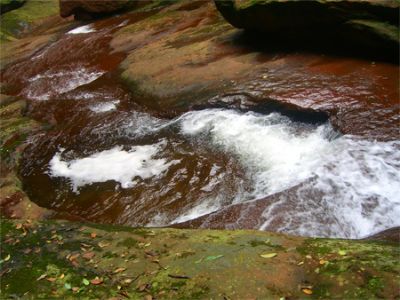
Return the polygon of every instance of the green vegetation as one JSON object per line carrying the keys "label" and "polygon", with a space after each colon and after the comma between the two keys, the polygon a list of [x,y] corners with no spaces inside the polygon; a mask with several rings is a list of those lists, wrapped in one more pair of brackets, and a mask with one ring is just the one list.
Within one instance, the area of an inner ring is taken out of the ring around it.
{"label": "green vegetation", "polygon": [[333,296],[337,298],[394,298],[398,290],[399,270],[399,250],[397,245],[373,242],[319,239],[297,238],[274,233],[241,230],[237,231],[164,229],[139,229],[117,226],[54,222],[13,221],[1,219],[1,289],[3,298],[74,298],[85,299],[118,297],[130,299],[155,298],[159,299],[248,298],[277,298],[286,297],[322,299]]}
{"label": "green vegetation", "polygon": [[12,40],[19,37],[20,34],[28,30],[37,22],[47,17],[54,15],[58,15],[59,11],[58,0],[29,0],[21,8],[5,13],[1,18],[1,22],[0,39],[3,41],[7,41]]}

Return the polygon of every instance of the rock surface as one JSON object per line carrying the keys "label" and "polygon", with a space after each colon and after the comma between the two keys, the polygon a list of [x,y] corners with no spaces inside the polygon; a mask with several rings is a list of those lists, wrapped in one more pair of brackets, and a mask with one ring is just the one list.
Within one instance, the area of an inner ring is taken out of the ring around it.
{"label": "rock surface", "polygon": [[60,14],[62,17],[66,17],[74,15],[75,19],[91,19],[97,16],[98,17],[107,15],[133,6],[135,1],[131,0],[73,0],[59,0],[60,10]]}
{"label": "rock surface", "polygon": [[400,5],[398,1],[297,1],[290,0],[280,1],[258,1],[229,0],[225,1],[215,1],[216,6],[228,22],[237,27],[252,31],[259,31],[264,38],[277,41],[306,44],[313,47],[318,46],[352,49],[364,54],[368,53],[385,59],[398,60],[399,35],[399,20],[398,11]]}
{"label": "rock surface", "polygon": [[50,298],[64,298],[137,299],[218,299],[258,299],[301,298],[326,299],[333,297],[339,299],[371,299],[382,298],[389,299],[398,297],[399,263],[399,249],[396,244],[368,241],[356,241],[301,238],[266,232],[158,229],[141,229],[116,226],[81,224],[65,222],[50,222],[12,221],[1,219],[2,262],[1,287],[3,297]]}

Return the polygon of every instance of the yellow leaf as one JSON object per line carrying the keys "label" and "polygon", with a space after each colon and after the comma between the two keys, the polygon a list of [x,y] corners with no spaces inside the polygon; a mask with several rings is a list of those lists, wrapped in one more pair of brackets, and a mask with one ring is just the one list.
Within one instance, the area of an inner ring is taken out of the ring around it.
{"label": "yellow leaf", "polygon": [[312,290],[307,288],[304,288],[303,287],[302,292],[308,295],[310,295],[314,292]]}
{"label": "yellow leaf", "polygon": [[319,262],[320,265],[323,265],[327,263],[327,261],[323,259],[322,258]]}
{"label": "yellow leaf", "polygon": [[113,273],[118,273],[122,272],[126,270],[126,268],[120,267],[121,268],[117,268],[116,271],[115,269]]}
{"label": "yellow leaf", "polygon": [[6,261],[10,260],[11,257],[9,253],[4,259],[4,261]]}
{"label": "yellow leaf", "polygon": [[278,255],[276,254],[278,253],[267,253],[259,255],[264,258],[272,258]]}
{"label": "yellow leaf", "polygon": [[110,243],[104,242],[102,241],[98,243],[98,246],[102,248],[106,247],[110,245]]}

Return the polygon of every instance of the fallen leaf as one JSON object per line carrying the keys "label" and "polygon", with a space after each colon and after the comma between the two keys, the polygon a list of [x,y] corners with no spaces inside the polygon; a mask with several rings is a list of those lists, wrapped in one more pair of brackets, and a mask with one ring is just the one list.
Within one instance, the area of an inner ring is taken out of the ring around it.
{"label": "fallen leaf", "polygon": [[299,266],[304,264],[304,262],[302,261],[297,264]]}
{"label": "fallen leaf", "polygon": [[74,292],[78,292],[79,291],[79,287],[73,287],[72,290]]}
{"label": "fallen leaf", "polygon": [[304,294],[310,295],[314,292],[312,290],[307,288],[303,288],[302,291]]}
{"label": "fallen leaf", "polygon": [[206,261],[210,261],[218,259],[224,256],[225,255],[218,255],[214,256],[209,256],[204,259]]}
{"label": "fallen leaf", "polygon": [[339,255],[344,256],[348,253],[344,250],[339,250],[338,253]]}
{"label": "fallen leaf", "polygon": [[153,298],[151,295],[147,295],[143,298],[146,300],[152,300]]}
{"label": "fallen leaf", "polygon": [[114,272],[114,274],[122,272],[126,270],[126,268],[120,267],[121,268],[116,268],[118,269],[114,270],[113,274]]}
{"label": "fallen leaf", "polygon": [[73,261],[77,259],[80,255],[81,254],[77,253],[73,255],[70,255],[68,259],[71,261]]}
{"label": "fallen leaf", "polygon": [[48,277],[50,278],[46,278],[47,281],[52,282],[56,281],[56,278],[52,277]]}
{"label": "fallen leaf", "polygon": [[126,284],[130,284],[132,281],[132,279],[128,278],[129,279],[125,279],[123,282]]}
{"label": "fallen leaf", "polygon": [[47,274],[43,274],[41,275],[35,280],[39,281],[43,279],[47,276]]}
{"label": "fallen leaf", "polygon": [[4,259],[4,261],[6,261],[10,260],[11,257],[9,253]]}
{"label": "fallen leaf", "polygon": [[147,286],[147,284],[142,284],[138,286],[137,289],[139,292],[142,292],[146,290]]}
{"label": "fallen leaf", "polygon": [[106,247],[110,245],[110,243],[104,242],[102,241],[98,243],[98,246],[102,248]]}
{"label": "fallen leaf", "polygon": [[78,267],[79,265],[78,261],[77,260],[73,260],[72,262],[71,260],[71,264],[75,267]]}
{"label": "fallen leaf", "polygon": [[276,254],[278,253],[267,253],[259,255],[264,258],[272,258],[278,255]]}
{"label": "fallen leaf", "polygon": [[23,251],[24,254],[30,254],[28,253],[32,252],[32,249],[28,248],[24,250]]}
{"label": "fallen leaf", "polygon": [[202,262],[203,258],[198,259],[200,260],[195,261],[195,264],[198,264]]}
{"label": "fallen leaf", "polygon": [[323,259],[322,258],[319,262],[320,265],[323,265],[327,263],[327,261]]}
{"label": "fallen leaf", "polygon": [[93,252],[87,252],[82,255],[83,258],[88,260],[92,259],[95,255],[95,253]]}
{"label": "fallen leaf", "polygon": [[144,251],[146,255],[151,256],[158,256],[156,252],[152,251]]}
{"label": "fallen leaf", "polygon": [[64,287],[65,289],[70,290],[72,288],[71,285],[72,284],[66,283],[65,282]]}
{"label": "fallen leaf", "polygon": [[21,223],[17,223],[19,224],[16,224],[15,228],[17,229],[21,229],[23,225]]}
{"label": "fallen leaf", "polygon": [[190,277],[185,275],[169,274],[168,273],[168,277],[179,279],[190,279]]}
{"label": "fallen leaf", "polygon": [[94,285],[99,285],[103,283],[103,279],[101,279],[97,277],[96,278],[91,280],[90,283]]}
{"label": "fallen leaf", "polygon": [[85,277],[82,281],[83,284],[87,286],[88,285],[90,284],[89,279],[88,281]]}
{"label": "fallen leaf", "polygon": [[65,277],[64,273],[60,275],[59,278],[62,279]]}
{"label": "fallen leaf", "polygon": [[97,234],[93,232],[90,234],[91,238],[96,238]]}

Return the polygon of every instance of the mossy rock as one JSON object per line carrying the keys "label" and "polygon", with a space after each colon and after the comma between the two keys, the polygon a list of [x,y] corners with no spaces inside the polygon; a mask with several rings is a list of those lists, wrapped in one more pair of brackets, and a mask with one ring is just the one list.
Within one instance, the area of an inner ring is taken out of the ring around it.
{"label": "mossy rock", "polygon": [[367,241],[301,238],[276,233],[255,231],[191,230],[162,228],[133,228],[109,225],[82,224],[56,221],[38,222],[1,219],[1,236],[2,250],[0,263],[2,271],[1,289],[3,298],[17,297],[25,299],[52,298],[107,299],[111,297],[135,299],[141,299],[148,295],[158,299],[250,299],[311,298],[359,299],[396,298],[400,269],[398,260],[399,249],[396,244]]}
{"label": "mossy rock", "polygon": [[226,0],[224,1],[215,1],[216,6],[226,20],[234,26],[258,33],[271,41],[294,44],[300,48],[303,43],[312,48],[318,47],[344,49],[372,55],[378,58],[394,61],[398,61],[399,37],[399,17],[398,12],[400,5],[399,1],[332,1],[328,0],[314,1],[302,1],[286,0],[282,1],[266,0],[257,0],[241,1]]}
{"label": "mossy rock", "polygon": [[6,41],[10,41],[20,37],[24,33],[30,30],[34,24],[48,17],[58,15],[59,10],[58,1],[56,0],[28,0],[23,6],[5,13],[1,18],[1,23],[0,38],[2,42]]}

